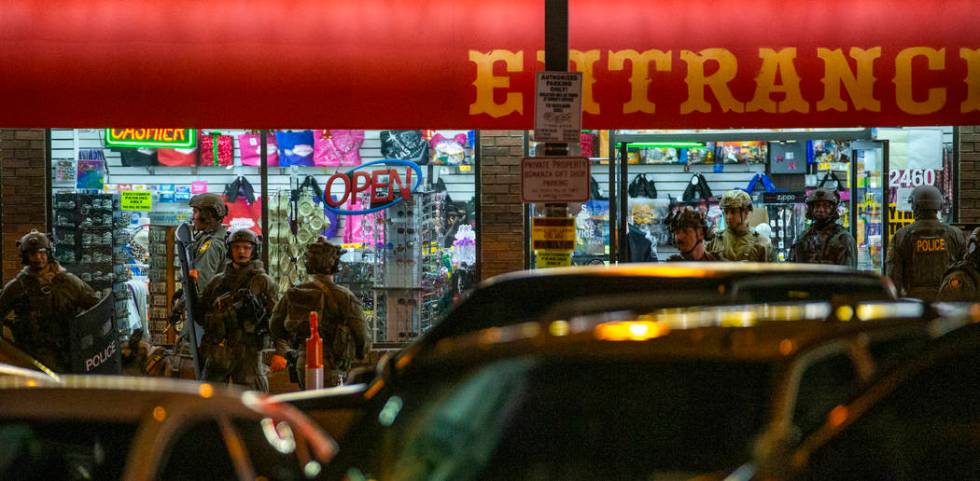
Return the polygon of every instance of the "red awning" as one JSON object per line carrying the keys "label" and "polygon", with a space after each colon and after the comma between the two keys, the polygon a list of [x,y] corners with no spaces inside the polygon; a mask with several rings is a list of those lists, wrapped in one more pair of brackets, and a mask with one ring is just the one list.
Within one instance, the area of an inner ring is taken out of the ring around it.
{"label": "red awning", "polygon": [[[544,66],[537,58],[543,48],[544,2],[537,0],[470,0],[238,1],[9,0],[0,11],[0,127],[200,126],[250,128],[446,128],[527,129],[533,126],[533,74]],[[588,128],[699,128],[876,126],[980,123],[980,29],[975,28],[976,1],[848,0],[669,0],[647,1],[569,0],[573,68],[586,72],[584,125]]]}

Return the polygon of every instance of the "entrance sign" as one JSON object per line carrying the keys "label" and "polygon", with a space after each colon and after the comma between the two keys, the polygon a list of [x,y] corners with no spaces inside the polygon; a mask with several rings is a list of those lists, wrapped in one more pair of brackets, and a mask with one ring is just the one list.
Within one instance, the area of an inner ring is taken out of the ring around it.
{"label": "entrance sign", "polygon": [[196,129],[172,128],[168,129],[158,128],[129,128],[123,129],[105,128],[105,144],[110,147],[153,148],[196,148],[197,142]]}
{"label": "entrance sign", "polygon": [[539,72],[537,76],[534,132],[534,140],[538,142],[570,143],[575,144],[579,143],[582,127],[582,109],[581,102],[582,74],[578,72]]}
{"label": "entrance sign", "polygon": [[583,202],[588,200],[590,191],[590,160],[585,157],[529,157],[522,160],[521,176],[522,192],[522,203],[537,202],[550,203],[573,202]]}
{"label": "entrance sign", "polygon": [[[180,3],[180,14],[175,16],[173,2],[81,1],[6,0],[0,22],[4,74],[0,78],[0,128],[152,125],[230,126],[246,129],[328,124],[339,129],[408,129],[433,128],[527,130],[534,129],[535,78],[544,68],[544,2],[528,0],[445,0],[328,2],[319,0],[244,2],[237,0]],[[977,0],[912,1],[904,0],[699,0],[652,2],[637,0],[569,0],[569,69],[580,72],[584,129],[672,129],[962,125],[980,125],[980,29],[976,28]],[[229,54],[228,45],[248,45],[247,55]],[[262,19],[261,28],[241,28],[252,19]],[[295,21],[298,11],[304,18],[324,21]]]}

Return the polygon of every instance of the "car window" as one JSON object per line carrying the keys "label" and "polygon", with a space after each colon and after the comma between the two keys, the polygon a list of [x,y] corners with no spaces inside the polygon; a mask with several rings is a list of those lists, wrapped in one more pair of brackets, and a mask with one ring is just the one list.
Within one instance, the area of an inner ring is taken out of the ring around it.
{"label": "car window", "polygon": [[804,479],[816,481],[831,480],[916,480],[927,479],[960,480],[975,479],[980,470],[980,391],[980,352],[962,352],[916,374],[875,406],[840,435],[812,455]]}
{"label": "car window", "polygon": [[[351,481],[374,479],[385,481],[479,481],[555,479],[583,480],[606,479],[653,479],[679,472],[692,475],[737,467],[749,459],[751,440],[764,428],[769,410],[772,369],[768,363],[739,361],[553,361],[520,359],[496,362],[436,389],[426,384],[424,396],[407,390],[403,396],[390,396],[380,414],[381,425],[391,421],[391,427],[377,432],[355,430],[346,444],[361,450],[364,456],[354,456],[354,462],[338,461],[335,467]],[[396,398],[395,420],[385,414]]]}
{"label": "car window", "polygon": [[129,423],[30,420],[6,420],[0,421],[0,480],[38,481],[86,479],[96,481],[114,481],[121,478],[137,426]]}
{"label": "car window", "polygon": [[194,424],[176,438],[171,445],[158,481],[192,481],[196,480],[219,481],[238,481],[235,469],[221,431],[216,422],[212,421],[207,421]]}
{"label": "car window", "polygon": [[241,435],[252,463],[256,476],[271,481],[290,481],[305,480],[306,478],[296,454],[297,442],[292,429],[289,424],[284,421],[275,421],[270,418],[265,418],[261,420],[239,418],[232,422]]}
{"label": "car window", "polygon": [[809,434],[823,424],[826,415],[836,406],[846,401],[856,388],[859,380],[856,370],[851,358],[845,353],[838,353],[822,359],[806,367],[801,376],[793,417],[794,424],[802,434]]}

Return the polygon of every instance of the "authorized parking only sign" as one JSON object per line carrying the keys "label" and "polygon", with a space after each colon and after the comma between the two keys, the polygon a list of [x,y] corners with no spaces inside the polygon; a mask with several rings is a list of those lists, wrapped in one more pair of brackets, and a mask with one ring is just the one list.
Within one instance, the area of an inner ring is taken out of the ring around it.
{"label": "authorized parking only sign", "polygon": [[582,119],[581,94],[582,88],[582,72],[538,72],[536,84],[535,120],[534,129],[534,140],[538,142],[567,143],[578,144],[580,139]]}

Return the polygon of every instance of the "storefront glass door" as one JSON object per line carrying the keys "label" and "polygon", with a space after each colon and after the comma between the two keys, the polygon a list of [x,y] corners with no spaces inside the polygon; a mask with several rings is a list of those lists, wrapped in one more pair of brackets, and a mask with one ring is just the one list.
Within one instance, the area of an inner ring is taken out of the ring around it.
{"label": "storefront glass door", "polygon": [[888,170],[887,143],[878,141],[856,141],[851,143],[851,177],[854,181],[851,186],[851,199],[850,206],[852,218],[851,229],[857,243],[857,269],[882,271],[884,252],[888,242],[887,224],[889,219],[882,213],[886,198],[886,178],[885,174]]}

